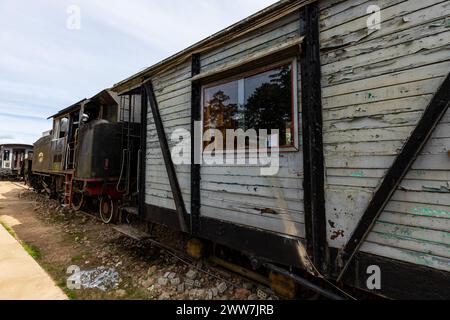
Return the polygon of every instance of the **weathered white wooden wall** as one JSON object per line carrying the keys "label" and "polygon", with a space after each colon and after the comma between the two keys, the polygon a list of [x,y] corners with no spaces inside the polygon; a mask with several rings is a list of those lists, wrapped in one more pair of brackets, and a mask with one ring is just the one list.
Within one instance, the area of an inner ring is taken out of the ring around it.
{"label": "weathered white wooden wall", "polygon": [[[368,1],[361,0],[337,1],[325,0],[319,3],[321,10],[321,58],[323,78],[324,132],[326,167],[326,201],[329,245],[340,248],[347,242],[377,187],[422,115],[424,110],[450,70],[450,1],[430,0],[414,1],[390,0]],[[393,197],[361,250],[370,253],[450,271],[450,159],[447,152],[450,148],[450,115],[447,113],[420,157]],[[381,8],[381,29],[369,32],[367,26],[367,7],[374,4]]]}
{"label": "weathered white wooden wall", "polygon": [[[298,151],[292,152],[281,152],[280,157],[280,170],[277,175],[269,177],[260,176],[260,167],[236,166],[203,166],[201,170],[201,215],[261,229],[304,238],[303,189],[302,191],[303,173],[302,153]],[[201,73],[220,68],[247,59],[252,55],[282,45],[288,41],[299,37],[299,13],[293,13],[269,25],[201,56]]]}
{"label": "weathered white wooden wall", "polygon": [[[172,133],[177,129],[184,129],[190,131],[191,121],[191,83],[190,79],[191,75],[191,65],[189,61],[152,79],[154,87],[155,93],[166,134],[171,149],[175,144],[171,139]],[[148,125],[146,165],[146,203],[152,205],[164,208],[175,209],[175,205],[172,194],[166,169],[164,162],[152,113],[149,107],[148,116]],[[176,165],[176,170],[180,186],[186,206],[186,208],[190,213],[190,165]]]}
{"label": "weathered white wooden wall", "polygon": [[[268,177],[261,176],[260,166],[211,166],[203,165],[201,171],[201,215],[280,233],[304,237],[303,193],[302,188],[303,168],[301,151],[282,152],[280,162],[280,171],[276,176]],[[299,36],[299,27],[298,14],[296,13],[285,17],[265,27],[201,56],[201,73],[226,66],[248,58],[248,56],[267,49],[271,49]],[[191,104],[190,79],[191,72],[190,61],[180,66],[152,79],[163,122],[170,147],[175,145],[169,140],[174,129],[183,128],[190,131]],[[175,209],[174,201],[164,163],[152,114],[148,112],[146,203],[164,208]],[[186,207],[190,212],[190,165],[177,165],[176,169]]]}
{"label": "weathered white wooden wall", "polygon": [[[281,153],[279,174],[272,177],[261,176],[260,166],[211,166],[203,165],[201,171],[201,215],[280,233],[302,237],[304,236],[303,196],[302,186],[303,168],[301,151]],[[201,56],[201,73],[227,66],[241,60],[248,59],[249,55],[257,54],[264,50],[272,49],[285,43],[289,40],[299,37],[299,29],[298,12],[285,17],[265,27]],[[191,71],[190,61],[153,79],[155,92],[170,148],[175,145],[170,140],[173,130],[183,128],[190,131],[191,103],[190,81]],[[164,208],[175,209],[174,201],[165,167],[152,114],[148,112],[146,203]],[[190,165],[177,165],[176,169],[186,207],[190,213]]]}

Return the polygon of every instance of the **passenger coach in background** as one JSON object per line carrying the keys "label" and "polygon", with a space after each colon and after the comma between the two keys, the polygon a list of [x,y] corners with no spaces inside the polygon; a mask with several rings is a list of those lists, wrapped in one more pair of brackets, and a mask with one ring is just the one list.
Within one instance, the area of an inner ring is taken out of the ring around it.
{"label": "passenger coach in background", "polygon": [[19,177],[23,168],[24,162],[28,159],[32,158],[33,152],[33,146],[24,144],[4,144],[0,146],[0,179],[14,179]]}

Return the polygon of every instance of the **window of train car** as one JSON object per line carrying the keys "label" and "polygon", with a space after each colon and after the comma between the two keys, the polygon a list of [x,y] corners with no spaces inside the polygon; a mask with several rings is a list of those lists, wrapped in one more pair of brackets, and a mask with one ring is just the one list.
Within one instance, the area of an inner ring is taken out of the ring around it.
{"label": "window of train car", "polygon": [[118,106],[116,105],[103,105],[102,108],[102,119],[106,120],[112,123],[113,123],[117,122],[118,116]]}
{"label": "window of train car", "polygon": [[65,117],[60,119],[60,128],[59,137],[60,139],[65,137],[68,132],[69,126],[69,121],[68,117]]}
{"label": "window of train car", "polygon": [[120,96],[119,113],[119,122],[141,123],[141,112],[142,108],[141,103],[141,94],[128,94]]}
{"label": "window of train car", "polygon": [[68,117],[62,117],[64,118],[57,119],[55,120],[54,125],[53,135],[54,135],[53,139],[56,140],[60,139],[65,137],[68,131],[69,127],[69,121]]}
{"label": "window of train car", "polygon": [[10,151],[8,150],[4,150],[3,155],[3,160],[5,161],[9,161],[10,157]]}
{"label": "window of train car", "polygon": [[[298,123],[296,95],[297,88],[296,62],[272,66],[237,76],[231,79],[203,87],[203,127],[204,133],[211,129],[219,130],[222,134],[226,146],[226,133],[228,129],[236,130],[241,129],[245,131],[254,129],[258,135],[261,129],[266,129],[269,134],[275,129],[279,130],[278,142],[269,138],[268,147],[278,147],[283,148],[296,147],[298,142]],[[248,140],[245,147],[249,148]]]}

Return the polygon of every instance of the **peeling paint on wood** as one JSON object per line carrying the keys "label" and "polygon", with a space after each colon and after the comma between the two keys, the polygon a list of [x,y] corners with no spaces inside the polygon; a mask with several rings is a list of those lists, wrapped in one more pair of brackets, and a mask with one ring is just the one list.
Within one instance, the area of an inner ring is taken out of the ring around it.
{"label": "peeling paint on wood", "polygon": [[[376,3],[381,7],[383,19],[381,29],[368,34],[366,25],[367,15],[365,10],[367,2],[347,1],[332,6],[331,1],[325,0],[321,5],[321,43],[322,55],[321,59],[323,76],[324,134],[327,191],[326,198],[328,227],[329,245],[340,249],[348,240],[371,197],[418,122],[431,99],[450,70],[450,30],[447,23],[450,12],[450,1],[431,0],[417,1],[397,1],[383,0]],[[379,222],[361,250],[370,253],[449,271],[449,253],[450,204],[449,200],[450,164],[448,157],[450,130],[448,111],[402,183],[380,218]]]}

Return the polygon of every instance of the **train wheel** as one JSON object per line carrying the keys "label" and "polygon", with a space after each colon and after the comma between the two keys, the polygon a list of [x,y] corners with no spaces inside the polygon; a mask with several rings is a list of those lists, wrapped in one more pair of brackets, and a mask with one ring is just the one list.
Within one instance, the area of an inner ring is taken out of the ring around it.
{"label": "train wheel", "polygon": [[100,208],[100,216],[102,221],[106,224],[114,223],[117,217],[118,209],[117,201],[114,200],[107,196],[103,196],[100,201],[99,210]]}
{"label": "train wheel", "polygon": [[84,193],[80,192],[75,192],[74,190],[72,197],[72,209],[76,211],[80,211],[83,207],[85,204],[85,200]]}

